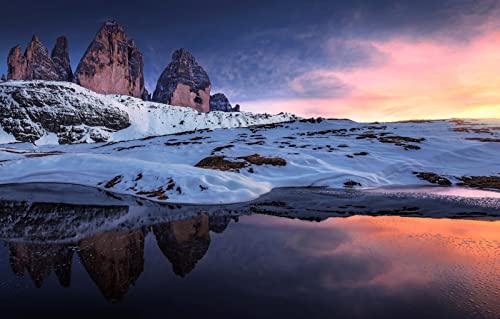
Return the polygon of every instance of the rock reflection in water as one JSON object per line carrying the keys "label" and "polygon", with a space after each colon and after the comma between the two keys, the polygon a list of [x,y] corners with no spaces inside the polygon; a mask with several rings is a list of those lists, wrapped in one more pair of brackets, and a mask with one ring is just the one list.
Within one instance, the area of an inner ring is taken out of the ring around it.
{"label": "rock reflection in water", "polygon": [[172,266],[173,273],[183,278],[194,269],[198,261],[202,259],[208,250],[210,243],[210,230],[220,233],[225,230],[232,218],[225,216],[213,216],[201,215],[191,219],[169,222],[127,231],[113,231],[100,233],[82,239],[75,243],[67,243],[61,244],[27,243],[9,242],[10,261],[11,269],[17,276],[22,277],[27,273],[37,288],[41,288],[44,282],[53,271],[62,287],[70,287],[73,252],[76,251],[81,263],[90,277],[107,301],[113,303],[120,301],[127,293],[130,287],[137,281],[144,269],[144,254],[145,238],[151,230],[161,251]]}
{"label": "rock reflection in water", "polygon": [[166,257],[172,264],[174,273],[179,276],[183,277],[194,269],[198,261],[201,260],[206,253],[210,244],[209,227],[209,216],[200,216],[190,220],[173,222],[154,226],[152,228],[156,238],[159,248]]}
{"label": "rock reflection in water", "polygon": [[69,287],[71,280],[71,268],[73,253],[73,249],[69,245],[47,244],[35,244],[9,243],[10,263],[12,270],[17,276],[22,277],[27,272],[37,288],[40,288],[53,269],[62,287]]}
{"label": "rock reflection in water", "polygon": [[139,230],[116,232],[109,232],[100,234],[81,240],[78,244],[78,253],[83,264],[87,272],[98,287],[106,299],[110,302],[115,302],[121,300],[127,292],[130,286],[134,284],[144,270],[144,242],[146,230],[139,229]]}

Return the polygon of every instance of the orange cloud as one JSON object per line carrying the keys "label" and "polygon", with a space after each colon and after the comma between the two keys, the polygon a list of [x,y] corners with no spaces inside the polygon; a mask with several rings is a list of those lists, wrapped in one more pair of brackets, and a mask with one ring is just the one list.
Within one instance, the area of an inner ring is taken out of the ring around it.
{"label": "orange cloud", "polygon": [[[309,86],[329,87],[327,79],[331,79],[331,86],[335,87],[340,83],[349,88],[348,94],[340,97],[309,99],[300,99],[245,102],[245,108],[254,111],[279,112],[285,110],[305,116],[319,116],[349,118],[360,121],[397,120],[422,118],[429,119],[459,117],[482,118],[500,118],[500,30],[487,32],[466,43],[457,43],[435,40],[414,40],[407,38],[394,39],[381,42],[371,42],[365,43],[386,56],[384,64],[349,70],[314,70],[300,77],[309,80]],[[303,81],[299,87],[296,81],[291,80],[291,89],[305,90]],[[315,83],[316,77],[320,83]]]}

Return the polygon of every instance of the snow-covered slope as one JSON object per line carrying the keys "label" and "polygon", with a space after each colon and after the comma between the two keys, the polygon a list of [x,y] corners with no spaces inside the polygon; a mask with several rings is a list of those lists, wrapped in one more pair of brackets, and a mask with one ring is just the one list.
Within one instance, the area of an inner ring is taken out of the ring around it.
{"label": "snow-covered slope", "polygon": [[190,108],[173,106],[151,102],[147,102],[126,96],[101,95],[72,83],[41,81],[9,81],[0,84],[0,143],[17,141],[32,142],[38,145],[45,144],[90,143],[98,141],[116,141],[141,138],[157,135],[163,135],[193,130],[223,128],[244,127],[252,125],[275,123],[294,120],[295,116],[283,113],[276,115],[237,112],[231,113],[221,112],[201,113]]}
{"label": "snow-covered slope", "polygon": [[[55,182],[90,186],[116,193],[130,194],[158,201],[193,203],[230,203],[253,199],[276,187],[297,186],[321,186],[365,188],[414,185],[432,185],[428,180],[446,184],[457,184],[465,176],[485,176],[500,177],[500,121],[442,121],[366,124],[343,120],[323,120],[319,121],[301,121],[256,127],[208,130],[110,143],[35,146],[31,144],[0,145],[0,183]],[[128,132],[116,139],[128,139],[152,130],[156,127],[152,122],[160,121],[159,117],[146,118],[144,126],[130,127]],[[140,112],[136,115],[130,112],[130,118],[142,116]]]}
{"label": "snow-covered slope", "polygon": [[246,127],[256,125],[270,124],[290,121],[298,119],[293,115],[288,113],[281,113],[276,115],[264,114],[256,114],[248,112],[218,112],[201,113],[191,108],[167,105],[153,102],[147,102],[133,97],[116,95],[106,96],[122,104],[121,108],[129,114],[131,121],[131,126],[125,129],[111,134],[110,141],[119,141],[184,132],[189,131],[209,129]]}

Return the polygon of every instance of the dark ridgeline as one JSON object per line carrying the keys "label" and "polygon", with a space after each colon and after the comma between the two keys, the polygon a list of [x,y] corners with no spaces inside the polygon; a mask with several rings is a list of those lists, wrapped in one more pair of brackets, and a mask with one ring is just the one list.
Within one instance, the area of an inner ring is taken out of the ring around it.
{"label": "dark ridgeline", "polygon": [[146,90],[144,82],[144,65],[143,56],[133,39],[129,39],[121,25],[113,21],[108,21],[103,24],[90,44],[80,61],[74,74],[71,68],[68,46],[68,40],[63,36],[58,38],[50,56],[48,50],[40,41],[38,37],[34,36],[24,53],[19,45],[12,48],[8,56],[8,80],[34,80],[74,82],[92,91],[103,94],[120,94],[171,105],[190,107],[201,112],[208,112],[212,110],[228,112],[239,112],[239,106],[232,108],[226,97],[221,93],[210,96],[211,84],[208,74],[198,63],[192,54],[185,49],[176,50],[173,54],[171,61],[160,76],[155,89],[152,95]]}

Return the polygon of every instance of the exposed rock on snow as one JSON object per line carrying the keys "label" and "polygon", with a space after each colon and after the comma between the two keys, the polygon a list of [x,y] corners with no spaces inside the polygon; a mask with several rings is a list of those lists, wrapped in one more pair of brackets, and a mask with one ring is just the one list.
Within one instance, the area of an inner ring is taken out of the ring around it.
{"label": "exposed rock on snow", "polygon": [[67,43],[66,39],[62,37],[58,38],[57,42],[52,53],[52,59],[49,55],[47,48],[42,44],[37,36],[34,35],[23,55],[22,50],[19,45],[11,49],[8,58],[8,80],[36,80],[59,81],[71,81],[72,77],[67,48]]}
{"label": "exposed rock on snow", "polygon": [[493,189],[500,190],[500,177],[498,176],[464,176],[460,178],[461,183],[459,184],[463,184],[472,187],[483,189]]}
{"label": "exposed rock on snow", "polygon": [[122,26],[114,22],[106,22],[101,28],[88,48],[81,60],[75,73],[76,82],[82,86],[98,93],[127,95],[140,98],[145,95],[143,68],[143,58],[141,53],[133,40],[128,39]]}
{"label": "exposed rock on snow", "polygon": [[66,83],[34,81],[35,82],[5,82],[0,85],[0,124],[5,132],[14,136],[16,140],[26,142],[33,142],[51,134],[55,134],[59,143],[64,144],[91,140],[96,141],[106,141],[110,132],[126,128],[131,124],[128,114],[117,106],[113,105],[113,101],[72,84]]}
{"label": "exposed rock on snow", "polygon": [[[235,171],[239,173],[240,169],[248,167],[250,165],[261,165],[282,166],[286,166],[286,162],[283,158],[264,157],[258,154],[252,154],[254,155],[242,156],[235,158],[227,158],[224,156],[218,155],[214,155],[207,157],[203,159],[195,165],[195,167],[225,171]],[[253,168],[250,168],[248,172],[253,173]]]}
{"label": "exposed rock on snow", "polygon": [[159,78],[156,88],[153,94],[152,100],[158,102],[172,105],[190,107],[201,112],[210,112],[210,95],[211,85],[210,80],[206,72],[197,62],[191,53],[184,49],[179,49],[172,54],[172,62],[168,65]]}
{"label": "exposed rock on snow", "polygon": [[237,105],[233,108],[228,99],[224,94],[220,93],[216,93],[210,97],[210,111],[214,111],[233,112],[240,112],[240,107],[241,106]]}

